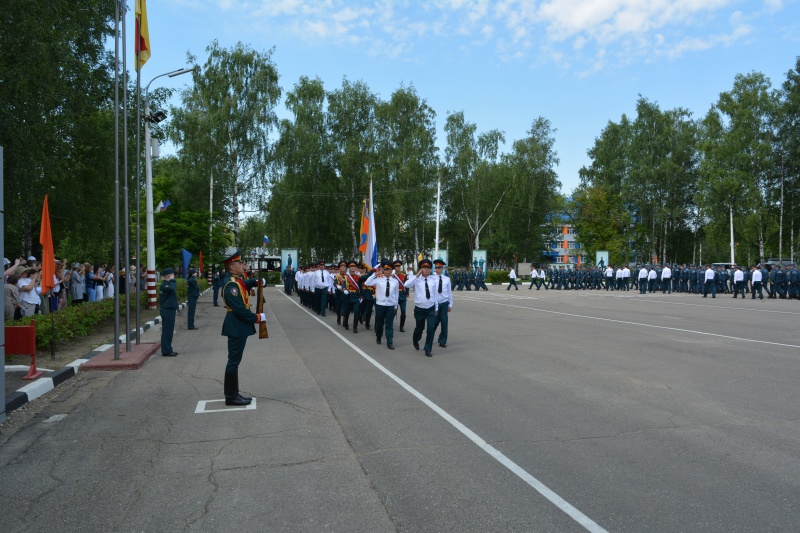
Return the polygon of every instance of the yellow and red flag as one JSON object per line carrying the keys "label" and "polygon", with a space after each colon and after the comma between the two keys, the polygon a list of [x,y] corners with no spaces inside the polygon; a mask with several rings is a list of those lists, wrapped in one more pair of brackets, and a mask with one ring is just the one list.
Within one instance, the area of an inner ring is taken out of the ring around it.
{"label": "yellow and red flag", "polygon": [[49,212],[48,196],[45,195],[42,214],[42,218],[40,230],[40,243],[42,247],[41,288],[43,295],[54,288],[55,262],[50,221]]}
{"label": "yellow and red flag", "polygon": [[143,66],[151,56],[151,51],[146,9],[146,0],[135,0],[136,36],[135,50],[138,60],[137,71]]}

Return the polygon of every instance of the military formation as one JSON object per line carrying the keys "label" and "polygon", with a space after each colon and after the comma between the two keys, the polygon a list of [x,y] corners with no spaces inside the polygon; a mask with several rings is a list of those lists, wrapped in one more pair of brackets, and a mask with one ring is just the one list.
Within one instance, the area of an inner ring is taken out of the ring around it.
{"label": "military formation", "polygon": [[[434,338],[439,331],[436,341],[441,348],[447,348],[449,315],[453,307],[452,291],[455,285],[444,272],[445,261],[424,259],[419,262],[419,270],[415,273],[411,271],[403,272],[403,262],[384,260],[372,267],[353,260],[341,261],[337,264],[327,264],[323,261],[299,267],[294,274],[294,287],[285,284],[288,271],[284,271],[285,290],[290,293],[295,291],[302,305],[310,309],[321,317],[336,314],[336,324],[355,334],[359,333],[359,325],[374,333],[377,344],[383,344],[384,337],[388,349],[395,350],[394,318],[399,318],[399,333],[406,333],[407,303],[413,290],[414,296],[412,345],[418,351],[424,334],[424,351],[426,356],[432,357]],[[479,288],[477,276],[473,276],[472,286]]]}
{"label": "military formation", "polygon": [[800,299],[800,270],[794,265],[771,265],[761,264],[750,267],[733,266],[729,268],[708,264],[703,266],[655,264],[634,266],[631,270],[628,266],[586,267],[567,268],[563,267],[532,268],[529,291],[535,286],[538,291],[542,286],[546,290],[576,290],[637,291],[641,294],[656,293],[669,294],[673,292],[696,294],[714,298],[718,294],[764,299]]}

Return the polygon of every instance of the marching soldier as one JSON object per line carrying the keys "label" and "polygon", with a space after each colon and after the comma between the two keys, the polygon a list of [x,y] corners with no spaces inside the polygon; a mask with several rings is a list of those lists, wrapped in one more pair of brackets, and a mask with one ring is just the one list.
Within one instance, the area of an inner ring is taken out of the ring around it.
{"label": "marching soldier", "polygon": [[443,273],[445,262],[440,259],[434,260],[435,270],[434,276],[439,280],[435,282],[434,299],[436,302],[436,314],[435,329],[441,325],[441,328],[437,343],[440,347],[446,348],[448,337],[448,319],[453,307],[452,287],[450,278]]}
{"label": "marching soldier", "polygon": [[358,325],[360,313],[360,294],[358,281],[359,277],[356,269],[358,264],[351,259],[348,263],[349,272],[345,274],[342,286],[343,299],[342,306],[342,312],[344,319],[343,327],[347,330],[349,329],[349,318],[352,310],[353,314],[353,333],[358,333]]}
{"label": "marching soldier", "polygon": [[365,265],[363,265],[364,273],[359,279],[359,285],[361,288],[362,305],[361,310],[361,317],[366,329],[369,330],[375,301],[375,287],[365,286],[364,283],[370,276],[369,268]]}
{"label": "marching soldier", "polygon": [[382,260],[372,273],[364,282],[364,286],[373,288],[376,299],[376,310],[375,331],[377,344],[381,344],[382,337],[385,331],[388,349],[394,350],[393,341],[393,323],[395,311],[399,296],[399,281],[393,274],[393,265],[387,260]]}
{"label": "marching soldier", "polygon": [[247,280],[243,279],[245,266],[241,255],[238,251],[223,261],[230,275],[223,289],[223,297],[227,310],[222,329],[222,335],[228,337],[228,361],[225,369],[224,380],[224,392],[226,405],[247,405],[251,403],[251,398],[243,396],[239,393],[238,370],[248,337],[256,333],[254,324],[266,321],[265,313],[258,314],[252,313],[249,306],[249,291],[259,284],[265,285],[265,280],[251,279]]}
{"label": "marching soldier", "polygon": [[334,292],[335,309],[337,316],[337,325],[341,325],[342,308],[344,303],[343,300],[344,294],[342,289],[345,282],[345,277],[347,266],[347,261],[340,261],[338,265],[339,271],[334,277],[334,281],[335,293]]}
{"label": "marching soldier", "polygon": [[414,315],[416,324],[412,338],[415,349],[419,350],[419,343],[424,329],[426,331],[425,352],[426,357],[432,357],[432,347],[435,330],[436,313],[433,291],[433,282],[437,280],[431,274],[432,262],[428,259],[424,259],[419,262],[419,270],[416,275],[409,271],[405,284],[407,288],[414,288],[414,300],[415,304]]}
{"label": "marching soldier", "polygon": [[404,326],[406,319],[406,304],[408,295],[408,291],[405,287],[406,274],[401,271],[403,264],[401,260],[396,260],[393,262],[394,272],[394,277],[397,278],[399,287],[398,302],[398,306],[400,313],[400,319],[399,332],[405,332]]}

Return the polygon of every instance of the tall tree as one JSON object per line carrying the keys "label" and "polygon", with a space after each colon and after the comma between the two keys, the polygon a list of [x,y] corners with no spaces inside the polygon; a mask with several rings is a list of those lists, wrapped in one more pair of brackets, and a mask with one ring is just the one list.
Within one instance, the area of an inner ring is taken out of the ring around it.
{"label": "tall tree", "polygon": [[108,260],[113,239],[113,224],[105,223],[109,211],[113,211],[114,156],[113,147],[113,65],[104,45],[113,33],[114,2],[54,0],[49,1],[22,0],[3,3],[0,13],[0,143],[4,148],[4,174],[6,231],[5,242],[8,255],[26,255],[36,251],[39,220],[44,192],[56,190],[49,200],[57,253],[63,254],[59,244],[71,233],[68,252],[85,254],[78,259],[97,257]]}
{"label": "tall tree", "polygon": [[201,68],[194,56],[189,56],[189,63],[196,66],[193,85],[182,93],[182,107],[173,109],[169,135],[178,147],[178,154],[187,164],[214,174],[214,180],[221,185],[222,196],[218,201],[225,207],[218,211],[229,213],[235,241],[237,245],[243,205],[260,206],[265,202],[269,188],[269,169],[273,148],[270,134],[277,124],[275,109],[281,95],[278,72],[272,58],[272,51],[257,52],[239,42],[231,49],[222,48],[215,39],[207,49],[208,58]]}

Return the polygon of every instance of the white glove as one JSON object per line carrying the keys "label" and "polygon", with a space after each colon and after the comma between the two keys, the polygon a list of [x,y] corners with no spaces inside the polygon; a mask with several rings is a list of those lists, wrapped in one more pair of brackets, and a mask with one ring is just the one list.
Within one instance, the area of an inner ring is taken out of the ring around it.
{"label": "white glove", "polygon": [[267,282],[265,278],[261,278],[261,286],[266,288]]}
{"label": "white glove", "polygon": [[345,295],[349,294],[349,291],[345,289],[343,292]]}
{"label": "white glove", "polygon": [[267,321],[266,320],[266,316],[265,313],[261,313],[257,315],[258,319],[258,323]]}
{"label": "white glove", "polygon": [[336,285],[336,287],[338,290],[342,290],[342,286],[340,285]]}

